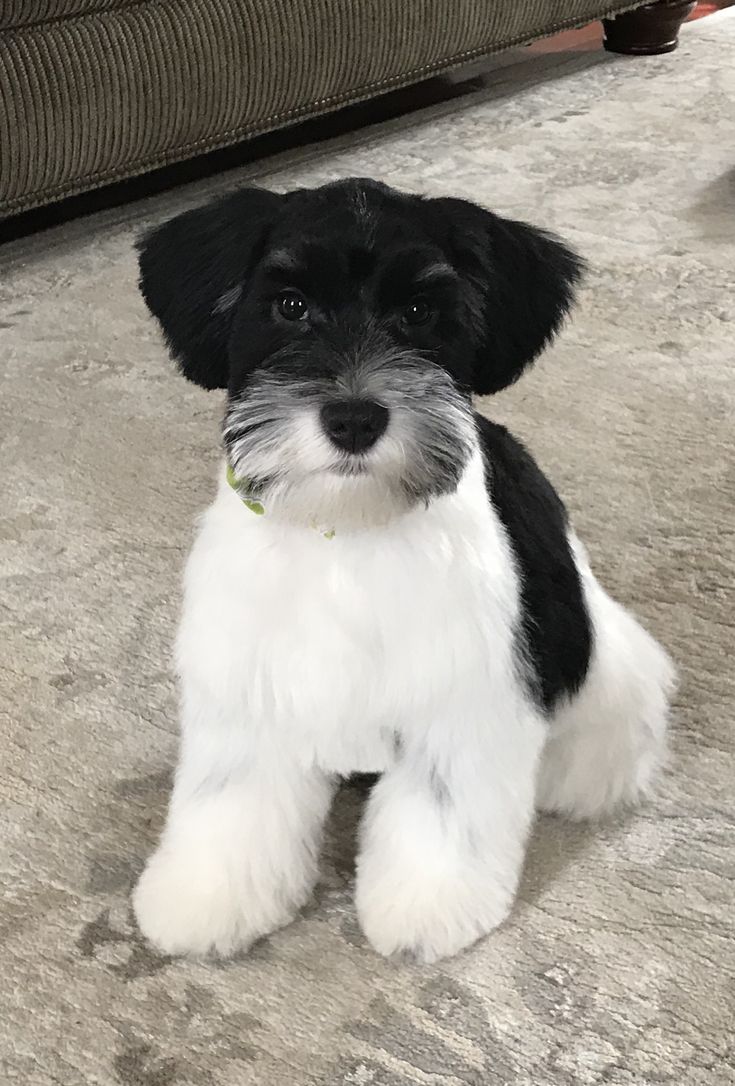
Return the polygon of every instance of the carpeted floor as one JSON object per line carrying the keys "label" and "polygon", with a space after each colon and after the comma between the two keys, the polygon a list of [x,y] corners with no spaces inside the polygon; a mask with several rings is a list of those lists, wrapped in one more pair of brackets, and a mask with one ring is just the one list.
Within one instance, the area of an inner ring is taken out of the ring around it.
{"label": "carpeted floor", "polygon": [[399,186],[469,196],[557,230],[584,251],[592,265],[575,319],[532,376],[484,408],[524,436],[565,495],[605,585],[638,611],[677,659],[682,672],[670,771],[657,802],[629,820],[592,828],[541,819],[535,832],[520,900],[507,926],[459,959],[426,969],[384,962],[366,946],[355,923],[349,886],[360,793],[346,790],[338,802],[318,898],[302,918],[241,961],[223,966],[166,961],[142,946],[130,923],[128,892],[161,824],[176,747],[176,707],[168,660],[179,598],[179,577],[196,515],[211,495],[221,401],[178,380],[136,292],[132,241],[140,228],[244,179],[234,174],[32,238],[0,253],[2,504],[0,511],[2,586],[2,912],[0,946],[0,1047],[3,1081],[32,1086],[402,1086],[409,1083],[455,1086],[579,1084],[713,1086],[735,1083],[732,1046],[734,1014],[733,657],[733,415],[735,411],[735,17],[729,12],[686,28],[678,54],[633,61],[601,54],[503,65],[482,90],[424,114],[261,166],[257,179],[282,187],[350,174],[373,174]]}

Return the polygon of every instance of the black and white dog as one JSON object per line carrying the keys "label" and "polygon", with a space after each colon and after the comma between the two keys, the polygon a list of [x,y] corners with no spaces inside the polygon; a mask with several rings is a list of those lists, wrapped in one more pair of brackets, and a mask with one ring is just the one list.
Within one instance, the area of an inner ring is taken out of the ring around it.
{"label": "black and white dog", "polygon": [[571,302],[581,262],[550,235],[460,200],[406,195],[366,179],[282,194],[246,188],[153,229],[140,245],[141,290],[185,376],[203,387],[227,389],[223,465],[217,497],[204,518],[188,564],[177,655],[182,692],[182,749],[165,832],[134,893],[135,910],[143,934],[166,953],[231,954],[292,920],[310,896],[317,874],[321,831],[338,778],[360,770],[382,774],[368,801],[357,864],[356,901],[362,928],[379,953],[406,951],[425,963],[460,950],[504,921],[514,899],[534,809],[592,818],[646,796],[662,759],[673,669],[665,652],[597,583],[557,495],[528,453],[506,430],[472,412],[471,394],[495,392],[515,381],[557,330]]}

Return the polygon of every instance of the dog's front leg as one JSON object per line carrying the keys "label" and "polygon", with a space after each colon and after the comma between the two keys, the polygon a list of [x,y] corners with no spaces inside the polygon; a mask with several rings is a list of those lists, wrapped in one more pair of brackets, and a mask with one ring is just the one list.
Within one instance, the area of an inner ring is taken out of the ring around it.
{"label": "dog's front leg", "polygon": [[166,826],[159,847],[149,861],[134,894],[134,909],[142,933],[164,953],[228,955],[247,948],[259,938],[290,922],[309,897],[316,879],[321,831],[333,790],[331,780],[319,770],[299,764],[285,742],[279,744],[262,728],[257,734],[242,721],[220,720],[210,704],[198,715],[191,705],[185,715],[182,751]]}
{"label": "dog's front leg", "polygon": [[365,817],[358,867],[356,902],[361,925],[371,944],[382,954],[405,953],[424,963],[454,954],[497,926],[508,915],[517,887],[533,812],[536,769],[545,734],[545,724],[529,704],[514,694],[503,701],[488,695],[448,706],[422,730],[407,734],[398,763],[374,788]]}

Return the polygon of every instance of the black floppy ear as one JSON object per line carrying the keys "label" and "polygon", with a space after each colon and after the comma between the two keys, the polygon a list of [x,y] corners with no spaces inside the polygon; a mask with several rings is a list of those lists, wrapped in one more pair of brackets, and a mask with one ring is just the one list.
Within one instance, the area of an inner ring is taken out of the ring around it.
{"label": "black floppy ear", "polygon": [[478,394],[494,393],[513,383],[556,334],[574,299],[574,289],[581,276],[584,266],[582,259],[555,237],[525,223],[502,218],[471,203],[455,199],[440,199],[431,202],[442,205],[449,221],[449,242],[456,268],[470,289],[470,303],[476,314],[474,322],[478,343],[472,371],[472,390]]}
{"label": "black floppy ear", "polygon": [[259,258],[268,231],[277,216],[286,197],[264,190],[245,188],[204,206],[184,213],[155,228],[144,236],[138,244],[141,292],[150,310],[160,323],[171,353],[185,376],[206,389],[227,387],[229,373],[227,349],[233,315],[247,277]]}

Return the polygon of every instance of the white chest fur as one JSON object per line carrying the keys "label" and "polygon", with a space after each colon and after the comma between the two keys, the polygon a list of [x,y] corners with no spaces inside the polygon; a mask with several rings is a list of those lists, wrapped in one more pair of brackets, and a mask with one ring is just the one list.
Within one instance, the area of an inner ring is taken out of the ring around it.
{"label": "white chest fur", "polygon": [[516,576],[504,531],[487,500],[479,456],[469,466],[457,492],[370,531],[339,531],[330,539],[309,528],[296,527],[252,513],[224,482],[205,517],[187,568],[184,609],[178,644],[178,664],[185,685],[197,687],[199,700],[210,701],[213,717],[226,717],[226,726],[276,731],[307,760],[332,771],[381,770],[391,764],[399,739],[477,685],[492,690],[494,670],[504,677],[512,663],[512,632],[518,604]]}

